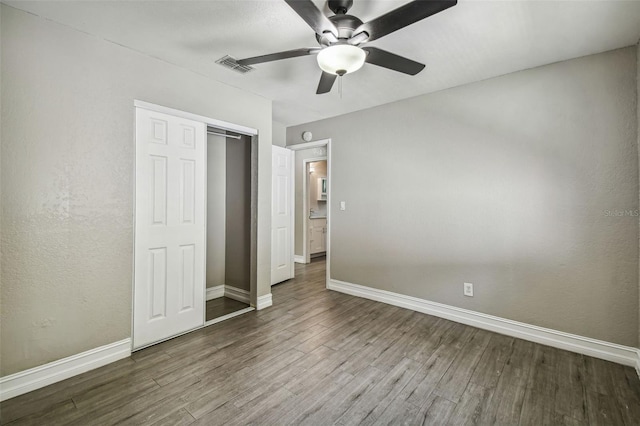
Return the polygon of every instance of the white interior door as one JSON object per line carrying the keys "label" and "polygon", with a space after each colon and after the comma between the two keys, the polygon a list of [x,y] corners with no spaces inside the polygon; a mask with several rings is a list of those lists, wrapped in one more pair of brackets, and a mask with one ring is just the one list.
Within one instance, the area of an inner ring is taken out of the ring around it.
{"label": "white interior door", "polygon": [[272,243],[271,260],[272,264],[271,279],[272,285],[294,277],[293,245],[294,241],[293,209],[294,205],[294,182],[293,167],[294,151],[273,145],[272,150]]}
{"label": "white interior door", "polygon": [[204,324],[205,260],[205,208],[206,126],[202,123],[152,111],[136,108],[136,170],[134,308],[133,345],[135,349],[175,336]]}

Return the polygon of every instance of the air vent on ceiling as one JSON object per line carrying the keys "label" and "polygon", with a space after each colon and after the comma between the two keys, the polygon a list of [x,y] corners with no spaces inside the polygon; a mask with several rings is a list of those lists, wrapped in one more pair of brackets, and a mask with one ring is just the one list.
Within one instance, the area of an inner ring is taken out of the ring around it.
{"label": "air vent on ceiling", "polygon": [[216,63],[233,70],[242,74],[245,74],[255,69],[253,67],[246,65],[242,65],[238,64],[237,59],[228,55],[226,55],[216,61]]}

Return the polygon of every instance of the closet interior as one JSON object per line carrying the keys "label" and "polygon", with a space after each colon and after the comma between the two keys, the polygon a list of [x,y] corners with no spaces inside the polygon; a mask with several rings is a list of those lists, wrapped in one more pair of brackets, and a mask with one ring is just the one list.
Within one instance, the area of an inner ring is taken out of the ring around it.
{"label": "closet interior", "polygon": [[206,268],[206,322],[233,314],[250,306],[250,299],[251,199],[251,138],[246,135],[234,134],[209,127],[207,131],[207,245]]}

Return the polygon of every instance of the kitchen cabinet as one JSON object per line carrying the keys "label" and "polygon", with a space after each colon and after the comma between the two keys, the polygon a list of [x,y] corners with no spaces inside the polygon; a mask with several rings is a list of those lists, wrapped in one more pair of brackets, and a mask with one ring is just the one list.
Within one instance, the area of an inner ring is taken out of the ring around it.
{"label": "kitchen cabinet", "polygon": [[309,246],[311,255],[319,253],[326,252],[326,235],[327,223],[326,219],[309,219]]}

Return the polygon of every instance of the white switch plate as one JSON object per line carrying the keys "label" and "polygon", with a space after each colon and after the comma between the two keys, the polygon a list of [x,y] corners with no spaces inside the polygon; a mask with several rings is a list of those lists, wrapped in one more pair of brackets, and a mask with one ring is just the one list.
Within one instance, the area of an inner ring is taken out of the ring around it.
{"label": "white switch plate", "polygon": [[341,211],[345,211],[346,209],[346,203],[345,201],[341,201],[340,204],[340,209]]}
{"label": "white switch plate", "polygon": [[465,296],[468,296],[473,297],[473,284],[471,283],[464,283],[463,292]]}

